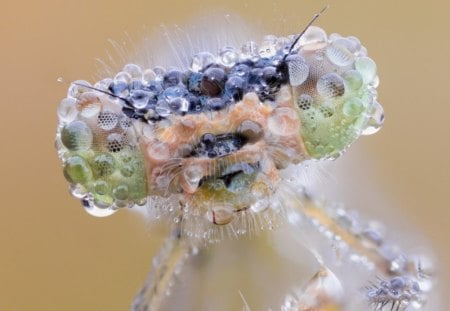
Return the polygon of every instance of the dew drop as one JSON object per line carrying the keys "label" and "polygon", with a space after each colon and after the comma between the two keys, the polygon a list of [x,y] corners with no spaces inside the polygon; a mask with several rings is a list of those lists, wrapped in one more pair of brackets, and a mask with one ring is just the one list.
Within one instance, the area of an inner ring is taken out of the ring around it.
{"label": "dew drop", "polygon": [[306,51],[310,51],[317,50],[323,48],[327,45],[327,36],[325,31],[319,27],[315,26],[310,26],[306,31],[300,38],[298,43],[302,49]]}
{"label": "dew drop", "polygon": [[115,213],[117,210],[110,208],[100,208],[92,204],[92,205],[84,207],[85,211],[89,214],[96,217],[106,217],[111,215]]}
{"label": "dew drop", "polygon": [[73,98],[64,98],[60,103],[58,107],[58,111],[57,111],[60,121],[67,123],[72,122],[77,117],[78,113],[76,106],[76,100]]}
{"label": "dew drop", "polygon": [[361,134],[364,135],[370,135],[374,134],[380,130],[384,122],[384,111],[382,106],[376,101],[374,101],[371,110],[369,114],[369,118],[367,121],[366,127],[363,130]]}
{"label": "dew drop", "polygon": [[192,71],[197,72],[198,72],[210,65],[214,63],[215,59],[214,55],[208,52],[201,52],[194,55],[194,56],[192,60],[191,65],[190,67]]}
{"label": "dew drop", "polygon": [[367,57],[359,57],[355,62],[355,68],[361,73],[363,80],[365,84],[368,84],[373,81],[376,76],[377,68],[375,63],[371,58]]}
{"label": "dew drop", "polygon": [[61,132],[61,142],[67,149],[76,151],[79,150],[86,150],[90,148],[92,144],[93,139],[93,135],[91,130],[87,124],[82,121],[77,120],[70,123],[63,128]]}
{"label": "dew drop", "polygon": [[322,96],[326,98],[338,97],[343,95],[345,91],[344,81],[338,74],[334,73],[328,73],[319,78],[317,82],[317,92]]}

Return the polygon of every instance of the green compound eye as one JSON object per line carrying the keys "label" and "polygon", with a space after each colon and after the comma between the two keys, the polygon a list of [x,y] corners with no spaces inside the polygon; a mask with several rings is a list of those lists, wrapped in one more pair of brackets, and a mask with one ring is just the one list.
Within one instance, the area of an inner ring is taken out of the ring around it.
{"label": "green compound eye", "polygon": [[[352,143],[361,135],[367,135],[376,132],[381,126],[383,122],[383,109],[376,101],[376,89],[378,82],[375,62],[366,55],[359,42],[350,37],[346,38],[334,34],[329,37],[327,43],[313,49],[299,49],[298,57],[310,64],[309,70],[302,70],[309,73],[308,79],[298,85],[296,77],[290,77],[292,90],[298,109],[301,125],[300,133],[308,153],[314,159],[336,158]],[[318,61],[322,62],[320,66],[311,66]],[[296,73],[291,70],[290,75]]]}

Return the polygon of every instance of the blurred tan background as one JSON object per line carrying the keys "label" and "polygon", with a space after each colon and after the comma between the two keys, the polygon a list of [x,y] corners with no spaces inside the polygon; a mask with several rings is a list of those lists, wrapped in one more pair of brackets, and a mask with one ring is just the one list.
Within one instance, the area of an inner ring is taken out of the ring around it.
{"label": "blurred tan background", "polygon": [[[61,76],[68,80],[83,79],[92,80],[96,73],[95,57],[104,58],[110,46],[106,39],[122,39],[126,31],[133,37],[138,37],[161,24],[185,24],[202,12],[210,12],[218,8],[240,14],[251,23],[257,23],[280,34],[297,32],[325,2],[308,0],[265,2],[231,0],[218,4],[211,1],[58,1],[46,0],[31,2],[4,0],[1,6],[0,33],[1,149],[0,270],[0,310],[127,310],[134,295],[146,276],[151,259],[160,243],[165,228],[150,225],[139,215],[124,211],[105,219],[97,219],[85,214],[77,200],[70,197],[53,144],[56,125],[56,107],[65,94],[67,86],[55,80]],[[380,80],[379,97],[386,111],[386,125],[377,135],[364,138],[348,153],[348,159],[358,158],[348,176],[338,184],[354,192],[367,186],[365,191],[375,197],[381,196],[390,202],[389,208],[396,209],[395,216],[403,215],[410,225],[405,227],[428,240],[440,264],[439,275],[448,279],[448,266],[450,262],[450,206],[448,197],[450,192],[450,124],[450,22],[449,18],[450,2],[442,0],[416,1],[329,1],[333,7],[316,23],[328,31],[359,37],[378,64]],[[405,229],[399,218],[400,225],[389,228],[392,234]],[[380,213],[396,224],[389,211]],[[440,288],[448,289],[445,283]]]}

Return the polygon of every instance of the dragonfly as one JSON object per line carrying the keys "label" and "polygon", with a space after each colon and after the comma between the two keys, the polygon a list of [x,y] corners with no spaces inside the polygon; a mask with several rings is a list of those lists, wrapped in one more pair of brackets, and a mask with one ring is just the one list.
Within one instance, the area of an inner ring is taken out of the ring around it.
{"label": "dragonfly", "polygon": [[185,261],[212,243],[221,243],[224,239],[249,235],[264,230],[275,230],[279,226],[292,226],[304,237],[318,236],[322,244],[338,253],[345,267],[359,266],[366,278],[351,288],[339,274],[339,269],[322,251],[321,244],[308,247],[321,267],[301,289],[286,295],[281,310],[402,310],[422,308],[426,300],[431,274],[420,261],[390,247],[377,230],[354,218],[349,211],[324,204],[314,197],[299,177],[307,164],[338,159],[359,137],[376,133],[382,126],[384,119],[383,107],[377,101],[378,76],[376,64],[360,41],[355,36],[328,35],[322,28],[312,25],[326,8],[314,16],[301,33],[282,37],[267,35],[258,43],[253,41],[243,42],[240,47],[224,45],[218,51],[202,50],[189,56],[189,62],[183,66],[165,68],[160,66],[146,68],[134,63],[127,64],[116,74],[92,84],[83,80],[73,81],[58,108],[59,122],[56,135],[56,146],[72,195],[81,200],[84,209],[93,216],[104,217],[126,208],[146,207],[151,215],[168,223],[173,229],[153,263],[152,271],[132,304],[132,310],[159,310],[166,299],[165,293]]}

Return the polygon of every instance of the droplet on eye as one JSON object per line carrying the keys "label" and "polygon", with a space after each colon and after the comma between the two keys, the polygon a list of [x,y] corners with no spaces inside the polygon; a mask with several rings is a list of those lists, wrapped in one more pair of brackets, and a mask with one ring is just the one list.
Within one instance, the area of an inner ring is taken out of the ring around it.
{"label": "droplet on eye", "polygon": [[141,79],[142,77],[142,71],[141,67],[135,64],[126,64],[123,68],[123,72],[125,72],[129,74],[132,78],[137,79]]}
{"label": "droplet on eye", "polygon": [[107,131],[111,130],[117,126],[118,122],[118,118],[117,114],[113,112],[108,110],[104,110],[98,114],[97,119],[98,126],[102,129]]}
{"label": "droplet on eye", "polygon": [[362,131],[361,135],[370,135],[374,134],[380,130],[384,122],[384,112],[383,108],[377,101],[373,101],[372,107],[369,112],[369,118],[367,122],[366,128]]}
{"label": "droplet on eye", "polygon": [[210,222],[215,224],[218,225],[225,225],[231,222],[234,218],[234,213],[232,209],[227,207],[214,207],[206,213],[206,217]]}
{"label": "droplet on eye", "polygon": [[76,106],[76,100],[73,98],[66,98],[61,101],[59,106],[58,109],[58,116],[61,121],[66,123],[71,122],[77,117],[78,112]]}
{"label": "droplet on eye", "polygon": [[350,50],[352,47],[352,42],[344,38],[340,38],[335,40],[330,44],[328,45],[326,50],[326,54],[329,60],[334,64],[342,67],[347,66],[353,63],[354,59],[354,54]]}
{"label": "droplet on eye", "polygon": [[191,66],[191,70],[195,72],[198,72],[210,65],[214,63],[215,59],[214,55],[208,52],[201,52],[197,54],[192,58]]}
{"label": "droplet on eye", "polygon": [[310,26],[306,31],[300,38],[298,44],[303,50],[308,51],[312,51],[317,50],[323,48],[327,45],[327,35],[325,31],[319,27],[315,26]]}
{"label": "droplet on eye", "polygon": [[288,64],[289,78],[290,84],[293,86],[298,86],[304,83],[308,77],[309,73],[309,67],[304,58],[299,55],[292,55],[286,58],[286,60]]}
{"label": "droplet on eye", "polygon": [[255,61],[255,60],[259,59],[259,49],[258,44],[252,41],[248,41],[250,42],[246,42],[241,48],[241,52],[240,56],[241,60],[251,60]]}
{"label": "droplet on eye", "polygon": [[64,170],[64,176],[69,182],[74,183],[84,184],[92,178],[92,173],[91,169],[86,161],[82,157],[78,156],[71,156],[66,159]]}
{"label": "droplet on eye", "polygon": [[317,82],[317,91],[322,97],[329,98],[341,96],[345,93],[345,88],[343,79],[339,75],[335,73],[328,73],[319,78]]}
{"label": "droplet on eye", "polygon": [[227,67],[231,67],[234,66],[239,59],[239,56],[235,49],[232,47],[226,47],[222,49],[219,54],[220,56],[220,60],[223,65]]}
{"label": "droplet on eye", "polygon": [[86,150],[90,148],[92,144],[93,139],[93,135],[91,130],[87,124],[81,121],[74,121],[64,127],[61,132],[61,140],[63,144],[67,149],[75,151],[78,150]]}
{"label": "droplet on eye", "polygon": [[355,68],[361,73],[364,83],[367,84],[373,81],[376,76],[377,68],[375,63],[371,58],[367,57],[359,57],[355,62]]}
{"label": "droplet on eye", "polygon": [[342,78],[345,80],[346,84],[350,89],[355,90],[359,90],[363,84],[363,80],[362,76],[360,72],[356,70],[350,70],[343,73]]}

